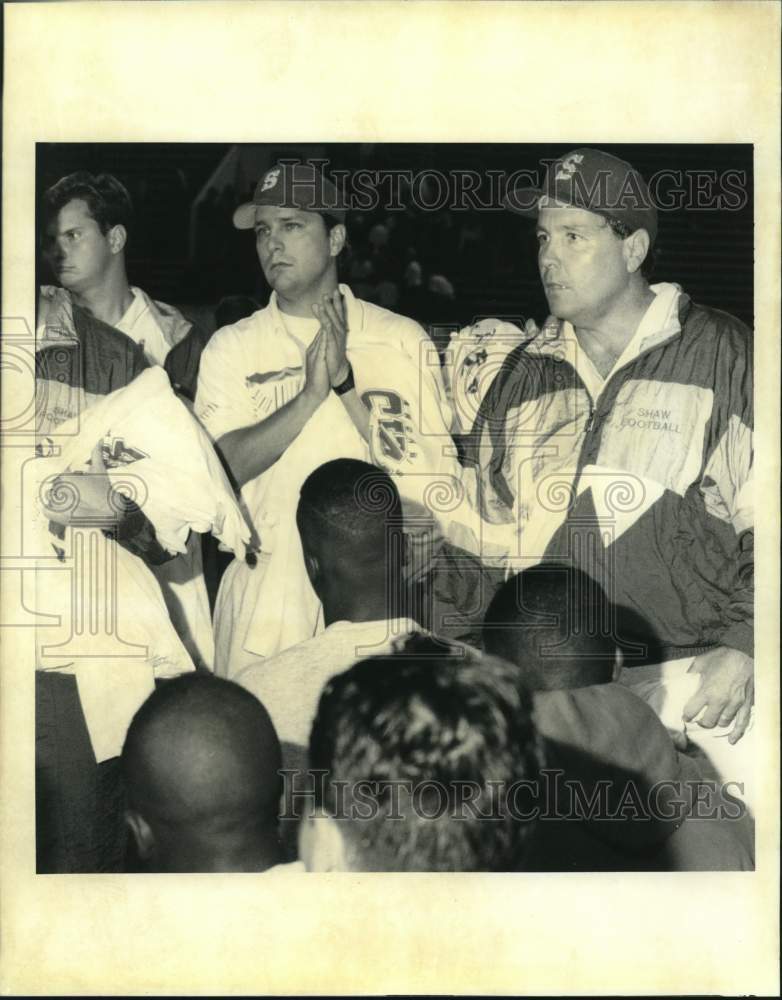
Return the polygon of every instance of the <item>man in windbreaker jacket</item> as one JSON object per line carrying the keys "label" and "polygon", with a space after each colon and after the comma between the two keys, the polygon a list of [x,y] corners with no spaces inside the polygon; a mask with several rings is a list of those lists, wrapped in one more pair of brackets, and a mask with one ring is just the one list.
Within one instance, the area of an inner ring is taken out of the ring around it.
{"label": "man in windbreaker jacket", "polygon": [[[38,433],[55,435],[57,427],[111,391],[125,385],[149,364],[163,366],[175,390],[191,402],[194,397],[200,353],[206,340],[203,334],[170,305],[154,301],[142,290],[129,284],[126,262],[127,243],[133,227],[133,208],[128,191],[118,179],[108,174],[95,175],[82,171],[65,176],[45,192],[41,208],[43,253],[58,284],[40,288],[37,323],[36,372],[39,400]],[[195,663],[212,668],[213,642],[207,593],[202,570],[201,538],[193,533],[186,552],[175,558],[146,558],[160,584],[172,620]]]}
{"label": "man in windbreaker jacket", "polygon": [[[36,424],[38,452],[45,455],[58,445],[59,428],[116,390],[125,387],[152,364],[162,364],[179,392],[194,394],[198,333],[174,308],[155,302],[128,283],[124,255],[132,213],[128,192],[115,177],[81,172],[63,178],[45,192],[41,209],[42,251],[58,284],[40,288],[36,326]],[[96,762],[75,677],[55,669],[36,669],[36,861],[38,873],[122,871],[125,839],[119,758]],[[107,506],[107,486],[100,475],[69,477],[80,500],[73,516],[104,522],[117,515],[112,528],[118,543],[143,560],[153,573],[166,574],[176,562],[159,542],[153,525],[139,506],[127,504],[121,515]]]}
{"label": "man in windbreaker jacket", "polygon": [[507,192],[506,208],[537,219],[539,269],[552,316],[540,331],[528,324],[526,339],[508,355],[481,404],[471,432],[469,456],[476,469],[480,513],[489,523],[508,525],[506,566],[565,558],[597,579],[616,604],[647,620],[663,649],[663,663],[643,661],[643,651],[655,643],[636,635],[638,656],[626,658],[625,679],[657,710],[682,745],[689,739],[704,746],[724,778],[750,783],[749,769],[738,764],[736,745],[749,726],[753,701],[753,665],[752,344],[750,331],[733,316],[695,304],[676,284],[650,285],[646,276],[657,231],[657,215],[642,177],[628,164],[598,150],[579,149],[552,163],[542,190],[519,188]]}

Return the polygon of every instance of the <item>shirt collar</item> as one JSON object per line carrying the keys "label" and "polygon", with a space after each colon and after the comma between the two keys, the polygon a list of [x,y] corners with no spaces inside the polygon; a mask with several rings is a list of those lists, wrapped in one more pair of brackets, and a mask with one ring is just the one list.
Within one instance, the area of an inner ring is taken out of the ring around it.
{"label": "shirt collar", "polygon": [[[613,370],[625,365],[637,355],[659,344],[681,331],[679,319],[679,300],[682,293],[681,287],[674,283],[660,283],[649,286],[655,297],[647,308],[634,334],[614,366]],[[572,325],[567,321],[555,322],[544,324],[532,345],[541,354],[559,354],[563,345],[576,339]]]}

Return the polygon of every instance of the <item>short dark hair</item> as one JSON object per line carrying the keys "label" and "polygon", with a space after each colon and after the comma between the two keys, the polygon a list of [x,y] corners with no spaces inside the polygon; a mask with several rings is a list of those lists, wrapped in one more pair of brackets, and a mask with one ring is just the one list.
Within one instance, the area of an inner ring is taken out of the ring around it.
{"label": "short dark hair", "polygon": [[486,613],[483,629],[483,645],[487,651],[515,663],[521,670],[526,683],[534,690],[548,690],[608,683],[612,680],[616,660],[617,642],[613,632],[614,623],[611,605],[599,584],[580,569],[562,564],[543,564],[511,577],[497,591]]}
{"label": "short dark hair", "polygon": [[113,226],[122,225],[129,231],[132,224],[133,212],[132,203],[128,190],[114,175],[104,173],[97,175],[84,171],[79,171],[63,177],[47,190],[43,196],[42,215],[42,223],[44,231],[62,208],[74,199],[82,199],[87,205],[90,213],[104,234]]}
{"label": "short dark hair", "polygon": [[312,472],[301,487],[296,520],[303,535],[333,538],[346,548],[377,548],[384,545],[389,537],[389,530],[402,528],[402,511],[399,493],[391,476],[381,468],[357,459],[341,458],[324,463]]}
{"label": "short dark hair", "polygon": [[[365,870],[410,871],[507,871],[520,869],[531,825],[507,808],[504,800],[520,782],[537,782],[542,762],[539,739],[533,723],[531,698],[513,666],[470,649],[418,634],[391,654],[364,659],[328,682],[321,697],[310,740],[310,766],[326,775],[316,789],[316,803],[339,821],[342,789],[349,808],[360,800],[372,815],[365,819],[356,811],[343,828],[353,868]],[[467,782],[477,791],[470,810],[458,809]]]}
{"label": "short dark hair", "polygon": [[[130,806],[184,834],[192,833],[196,823],[225,826],[244,819],[249,811],[270,823],[275,822],[281,786],[281,754],[279,742],[268,712],[256,697],[235,683],[204,672],[193,672],[162,681],[135,714],[128,728],[121,755]],[[177,784],[178,802],[158,787],[169,779],[171,771],[188,764],[199,751],[215,763],[213,775],[194,764],[192,788],[187,787],[188,780]],[[218,759],[229,762],[234,780],[229,788],[220,783]]]}
{"label": "short dark hair", "polygon": [[[650,244],[646,256],[640,267],[640,272],[647,280],[652,277],[657,259],[657,246],[656,241]],[[631,227],[624,222],[615,218],[607,216],[603,216],[608,226],[618,239],[623,240],[630,236],[634,231]]]}

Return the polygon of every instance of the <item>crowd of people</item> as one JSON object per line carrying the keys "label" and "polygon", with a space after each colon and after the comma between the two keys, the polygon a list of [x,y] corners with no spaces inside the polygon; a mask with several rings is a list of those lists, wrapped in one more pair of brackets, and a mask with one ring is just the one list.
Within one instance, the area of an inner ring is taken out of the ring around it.
{"label": "crowd of people", "polygon": [[345,210],[331,181],[308,163],[271,166],[230,218],[234,228],[254,231],[257,259],[272,293],[266,307],[236,295],[222,298],[212,336],[129,282],[124,254],[134,223],[128,192],[112,175],[69,174],[44,194],[41,244],[55,282],[39,290],[36,357],[39,468],[36,526],[44,555],[80,574],[98,571],[83,553],[103,551],[106,565],[74,597],[40,586],[36,610],[75,632],[74,619],[106,622],[106,634],[78,647],[40,631],[36,677],[36,843],[38,872],[151,871],[155,872],[748,870],[754,868],[752,391],[751,334],[735,317],[695,304],[677,284],[650,284],[658,217],[642,177],[631,165],[599,150],[578,149],[551,163],[542,188],[509,189],[504,206],[537,234],[539,272],[551,315],[540,326],[485,320],[436,342],[423,327],[453,325],[455,290],[423,254],[412,215],[352,226],[364,239],[348,248]]}

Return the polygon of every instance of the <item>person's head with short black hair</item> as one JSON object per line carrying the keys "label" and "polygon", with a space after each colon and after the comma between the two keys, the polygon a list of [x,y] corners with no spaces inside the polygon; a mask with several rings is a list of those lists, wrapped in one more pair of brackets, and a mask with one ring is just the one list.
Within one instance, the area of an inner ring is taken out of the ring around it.
{"label": "person's head with short black hair", "polygon": [[126,736],[122,756],[128,799],[127,820],[143,862],[154,871],[262,871],[281,861],[277,816],[281,791],[281,748],[269,714],[257,698],[234,683],[208,674],[195,672],[162,682],[135,714]]}
{"label": "person's head with short black hair", "polygon": [[133,214],[132,202],[128,190],[115,176],[105,173],[95,175],[85,171],[79,171],[65,176],[59,180],[46,191],[43,198],[42,221],[45,227],[69,201],[76,199],[84,201],[91,217],[95,220],[103,234],[119,224],[128,231],[132,228]]}
{"label": "person's head with short black hair", "polygon": [[64,287],[79,294],[89,291],[115,274],[125,275],[125,249],[133,217],[132,203],[127,189],[117,178],[109,174],[92,175],[84,170],[63,177],[46,191],[43,197],[41,216],[41,227],[44,255],[59,283]]}
{"label": "person's head with short black hair", "polygon": [[326,624],[342,619],[355,622],[397,618],[405,612],[401,569],[404,558],[404,540],[400,497],[393,479],[381,468],[356,459],[342,458],[322,464],[308,476],[301,488],[297,512],[297,520],[308,576],[316,593],[323,604]]}
{"label": "person's head with short black hair", "polygon": [[616,638],[613,633],[614,621],[610,604],[601,586],[583,571],[563,564],[542,564],[511,577],[497,591],[486,613],[483,629],[483,645],[488,652],[502,657],[520,668],[525,681],[532,690],[554,690],[609,683],[617,678],[621,664]]}
{"label": "person's head with short black hair", "polygon": [[531,828],[530,812],[519,783],[536,783],[541,765],[540,743],[531,716],[531,699],[514,666],[474,650],[417,634],[391,654],[364,659],[328,682],[322,694],[310,739],[310,767],[326,774],[316,785],[315,810],[301,825],[300,854],[309,870],[400,871],[507,871],[522,868],[524,851]]}

